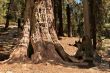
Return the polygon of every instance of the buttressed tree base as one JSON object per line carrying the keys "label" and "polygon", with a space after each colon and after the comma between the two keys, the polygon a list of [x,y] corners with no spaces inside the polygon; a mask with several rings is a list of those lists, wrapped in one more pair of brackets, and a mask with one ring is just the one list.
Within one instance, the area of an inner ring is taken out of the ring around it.
{"label": "buttressed tree base", "polygon": [[[26,0],[26,5],[24,15],[24,28],[22,32],[22,36],[19,42],[20,43],[13,48],[16,49],[12,52],[9,59],[4,62],[8,62],[10,63],[17,62],[26,62],[29,57],[28,56],[31,52],[32,51],[28,51],[29,47],[29,45],[32,45],[33,53],[31,56],[31,60],[35,63],[37,63],[51,60],[59,62],[68,61],[69,61],[69,55],[65,53],[65,52],[59,42],[55,31],[54,28],[54,18],[52,2],[51,0]],[[28,52],[28,55],[27,53]]]}

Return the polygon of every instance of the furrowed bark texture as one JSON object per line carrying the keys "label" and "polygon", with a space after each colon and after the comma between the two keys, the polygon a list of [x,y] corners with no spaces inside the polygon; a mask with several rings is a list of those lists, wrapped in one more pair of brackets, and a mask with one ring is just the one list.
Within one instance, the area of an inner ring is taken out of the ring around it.
{"label": "furrowed bark texture", "polygon": [[[23,62],[28,60],[27,52],[30,53],[28,49],[33,49],[33,54],[30,56],[32,61],[34,62],[32,63],[38,63],[48,61],[54,62],[53,61],[59,62],[70,61],[69,55],[65,52],[58,39],[56,33],[54,29],[54,19],[53,8],[52,1],[50,0],[26,0],[26,2],[25,17],[24,24],[23,35],[19,43],[15,48],[15,49],[10,56],[11,57],[7,60],[10,62],[19,61],[21,62],[22,60]],[[32,48],[29,48],[30,43],[32,46]]]}
{"label": "furrowed bark texture", "polygon": [[[64,51],[62,46],[60,44],[57,38],[56,31],[55,33],[54,26],[54,18],[53,9],[52,5],[51,0],[45,1],[46,0],[41,0],[43,1],[39,1],[41,2],[35,5],[36,6],[34,10],[37,10],[33,12],[36,14],[34,14],[33,23],[34,27],[33,25],[34,30],[32,30],[32,40],[31,40],[33,45],[34,51],[34,55],[33,53],[32,60],[35,62],[41,62],[47,60],[62,61],[63,58],[63,60],[67,59],[65,58],[65,54],[67,57],[67,55]],[[40,18],[39,20],[39,16],[41,16]],[[38,16],[35,16],[36,15]],[[36,21],[37,20],[39,21]]]}

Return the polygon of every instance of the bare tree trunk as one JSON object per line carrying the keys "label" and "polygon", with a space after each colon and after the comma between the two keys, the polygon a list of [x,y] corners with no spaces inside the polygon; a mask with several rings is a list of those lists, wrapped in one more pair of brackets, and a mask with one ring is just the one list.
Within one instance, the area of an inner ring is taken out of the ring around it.
{"label": "bare tree trunk", "polygon": [[90,26],[90,19],[89,12],[90,14],[89,9],[89,4],[88,0],[85,0],[83,1],[84,5],[84,36],[88,36],[90,38],[91,37]]}
{"label": "bare tree trunk", "polygon": [[[89,1],[88,0],[85,0],[83,2],[84,3],[84,26],[83,27],[84,27],[84,37],[82,38],[82,43],[80,43],[80,45],[78,45],[78,47],[79,48],[78,51],[77,50],[76,57],[80,57],[81,56],[84,61],[88,61],[89,62],[89,64],[93,64],[93,60],[94,60],[93,58],[94,58],[94,53],[95,51],[93,50],[92,40],[91,40],[91,25],[90,25],[90,15],[89,14],[90,12],[89,12]],[[78,44],[79,44],[79,43]]]}
{"label": "bare tree trunk", "polygon": [[[90,65],[95,64],[96,66],[98,61],[100,63],[101,62],[101,58],[97,53],[95,49],[96,49],[96,29],[95,16],[97,16],[93,13],[96,12],[94,10],[95,6],[94,6],[96,2],[95,1],[85,0],[84,0],[83,4],[84,2],[84,36],[82,40],[82,44],[81,42],[80,45],[78,44],[79,49],[78,50],[76,54],[77,57],[80,56],[86,61],[88,61]],[[92,37],[91,32],[93,33],[94,31],[94,34],[92,38],[93,38],[93,43],[92,45],[91,35]],[[93,30],[93,27],[91,31],[91,28],[92,24],[94,28]],[[93,4],[91,7],[91,2]]]}
{"label": "bare tree trunk", "polygon": [[83,39],[82,42],[84,45],[85,47],[86,45],[85,50],[85,55],[86,53],[85,59],[90,59],[92,62],[93,58],[94,53],[92,52],[94,52],[93,49],[91,37],[91,29],[90,16],[90,12],[89,3],[90,5],[89,0],[84,0],[84,34],[85,40],[83,37],[84,41]]}
{"label": "bare tree trunk", "polygon": [[68,29],[68,37],[72,37],[72,29],[71,16],[71,11],[69,3],[67,6],[67,10],[66,8],[67,12],[67,17]]}
{"label": "bare tree trunk", "polygon": [[55,19],[54,23],[55,21],[55,29],[58,36],[58,0],[53,0],[54,2],[54,18],[55,16],[54,21]]}
{"label": "bare tree trunk", "polygon": [[22,23],[21,18],[18,18],[18,31],[19,29],[22,30],[22,26],[21,23]]}
{"label": "bare tree trunk", "polygon": [[63,30],[63,26],[62,13],[62,0],[59,0],[58,8],[58,12],[59,24],[58,29],[59,27],[58,32],[58,36],[64,36]]}
{"label": "bare tree trunk", "polygon": [[95,15],[96,13],[95,12],[95,8],[96,4],[95,6],[95,1],[93,0],[88,1],[90,2],[89,6],[90,10],[90,14],[89,12],[90,18],[91,30],[92,31],[91,36],[92,39],[93,37],[93,49],[96,50],[96,23],[95,19],[96,20]]}
{"label": "bare tree trunk", "polygon": [[9,26],[9,22],[10,18],[10,12],[11,6],[13,2],[13,0],[10,0],[10,3],[8,5],[8,9],[6,17],[6,21],[5,28],[6,30]]}
{"label": "bare tree trunk", "polygon": [[9,15],[7,13],[6,18],[5,30],[6,29],[9,27]]}

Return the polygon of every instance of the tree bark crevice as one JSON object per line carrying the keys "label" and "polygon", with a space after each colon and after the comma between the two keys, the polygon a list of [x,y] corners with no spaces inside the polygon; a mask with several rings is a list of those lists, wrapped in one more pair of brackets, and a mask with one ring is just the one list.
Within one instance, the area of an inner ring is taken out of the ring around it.
{"label": "tree bark crevice", "polygon": [[[68,62],[72,61],[70,56],[65,52],[58,39],[56,33],[54,29],[54,24],[53,24],[54,22],[53,9],[51,0],[40,0],[42,1],[35,0],[37,1],[31,0],[26,0],[26,4],[24,20],[24,28],[22,34],[22,36],[20,40],[18,45],[16,46],[15,46],[14,50],[10,56],[10,59],[9,57],[8,62],[24,62],[28,60],[30,54],[30,57],[33,63],[38,63],[48,61],[52,61],[61,62],[63,63],[64,61]],[[32,49],[33,50],[32,53],[28,51]],[[29,48],[29,45],[31,45],[31,48]]]}
{"label": "tree bark crevice", "polygon": [[[55,50],[55,48],[53,42],[53,41],[50,34],[49,29],[52,29],[48,27],[54,26],[52,25],[53,19],[53,12],[52,14],[53,10],[52,7],[51,0],[47,0],[49,1],[41,1],[41,3],[37,4],[34,10],[33,20],[32,24],[33,22],[33,26],[32,28],[36,30],[34,31],[33,29],[32,34],[32,40],[31,42],[33,46],[34,50],[34,54],[32,56],[32,61],[35,63],[37,63],[50,60],[57,61],[61,61],[61,58],[60,57]],[[41,16],[40,18],[38,17]],[[43,16],[44,18],[41,17]],[[38,20],[40,21],[35,21]]]}

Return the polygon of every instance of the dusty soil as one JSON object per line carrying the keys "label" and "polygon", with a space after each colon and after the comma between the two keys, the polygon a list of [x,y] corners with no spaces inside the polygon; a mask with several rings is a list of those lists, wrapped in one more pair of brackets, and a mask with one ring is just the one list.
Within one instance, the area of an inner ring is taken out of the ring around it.
{"label": "dusty soil", "polygon": [[[36,64],[32,64],[28,63],[24,64],[22,63],[6,64],[0,64],[0,73],[110,73],[109,69],[106,69],[106,70],[103,68],[91,67],[93,68],[79,68],[76,66],[69,65],[57,64],[51,64],[47,62],[46,63]],[[3,35],[4,34],[0,32],[0,41],[1,49],[0,51],[1,52],[3,52],[4,50],[5,49],[5,52],[7,50],[9,53],[10,51],[10,50],[13,46],[17,44],[17,43],[14,41],[18,39],[15,34],[16,32],[17,34],[17,30],[13,30],[11,31],[11,30],[9,31]],[[75,42],[75,40],[80,40],[76,37],[69,38],[67,37],[61,37],[61,40],[60,41],[62,45],[63,46],[65,51],[70,55],[74,55],[77,50],[77,48],[72,46],[67,45],[70,44],[74,44]],[[1,38],[5,37],[4,38],[4,39]],[[7,42],[7,46],[6,44]],[[3,49],[2,48],[4,48],[4,49]]]}
{"label": "dusty soil", "polygon": [[72,66],[74,67],[71,66],[57,65],[46,63],[42,63],[44,64],[13,64],[7,65],[9,64],[0,65],[0,73],[110,73],[109,71],[102,71],[96,68],[83,69],[79,68]]}

